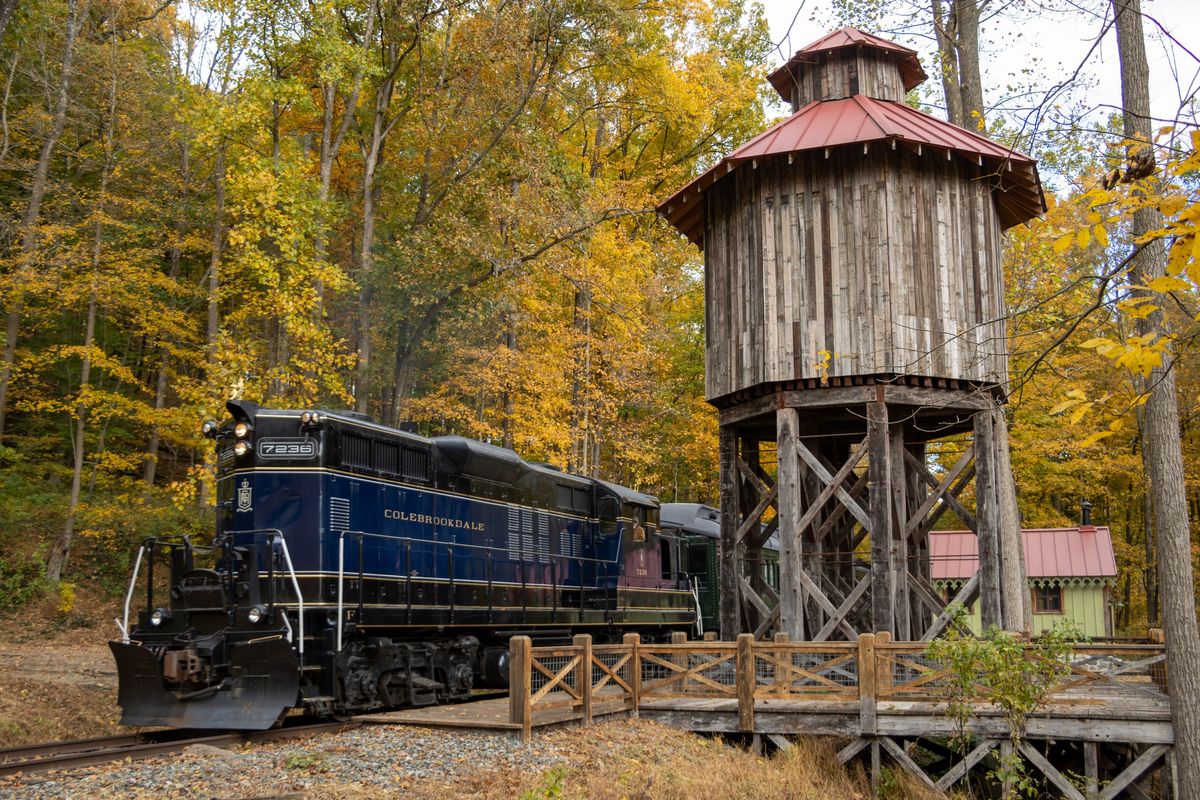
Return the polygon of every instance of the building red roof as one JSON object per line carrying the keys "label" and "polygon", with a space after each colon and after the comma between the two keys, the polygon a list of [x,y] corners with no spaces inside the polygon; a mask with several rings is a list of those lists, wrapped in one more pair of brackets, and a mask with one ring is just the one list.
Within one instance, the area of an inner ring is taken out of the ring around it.
{"label": "building red roof", "polygon": [[799,50],[783,65],[768,76],[768,80],[785,101],[791,102],[791,90],[799,64],[811,63],[816,53],[850,47],[868,47],[893,53],[897,56],[905,91],[910,90],[928,78],[920,64],[916,51],[851,27],[846,27],[825,35]]}
{"label": "building red roof", "polygon": [[905,104],[856,94],[848,98],[813,102],[751,140],[674,194],[658,207],[658,211],[693,242],[701,244],[705,226],[704,215],[699,198],[711,185],[742,163],[792,153],[874,142],[902,142],[913,148],[957,155],[987,166],[999,178],[996,198],[1000,221],[1006,229],[1045,212],[1046,207],[1035,162],[1029,157],[972,132],[924,113]]}
{"label": "building red roof", "polygon": [[[1087,526],[1076,528],[1029,529],[1022,531],[1028,578],[1115,577],[1117,572],[1110,530],[1106,527]],[[935,531],[930,533],[931,576],[933,580],[968,580],[978,569],[977,539],[975,533],[968,531]]]}

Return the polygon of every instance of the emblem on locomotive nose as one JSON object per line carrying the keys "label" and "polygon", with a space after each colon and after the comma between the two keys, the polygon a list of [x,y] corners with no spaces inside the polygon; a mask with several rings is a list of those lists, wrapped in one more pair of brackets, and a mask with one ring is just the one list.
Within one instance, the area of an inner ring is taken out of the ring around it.
{"label": "emblem on locomotive nose", "polygon": [[252,510],[252,490],[248,480],[244,478],[237,490],[237,503],[236,510],[239,512],[248,512]]}

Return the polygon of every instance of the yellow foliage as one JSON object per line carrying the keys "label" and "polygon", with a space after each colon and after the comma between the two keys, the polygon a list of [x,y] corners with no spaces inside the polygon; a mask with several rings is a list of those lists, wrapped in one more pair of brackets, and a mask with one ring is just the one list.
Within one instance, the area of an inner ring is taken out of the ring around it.
{"label": "yellow foliage", "polygon": [[61,614],[67,614],[73,611],[75,607],[76,597],[76,588],[74,584],[66,582],[60,582],[57,587],[58,597],[57,611]]}

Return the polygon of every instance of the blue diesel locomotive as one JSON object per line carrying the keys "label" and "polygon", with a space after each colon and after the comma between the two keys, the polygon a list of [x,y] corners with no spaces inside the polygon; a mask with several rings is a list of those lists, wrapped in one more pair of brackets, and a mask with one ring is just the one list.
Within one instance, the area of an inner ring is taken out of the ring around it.
{"label": "blue diesel locomotive", "polygon": [[[117,662],[122,724],[243,729],[266,729],[294,708],[324,717],[465,698],[478,686],[507,686],[508,638],[521,633],[540,643],[560,643],[583,631],[605,642],[632,630],[653,641],[695,626],[696,601],[680,565],[679,539],[659,533],[657,499],[633,490],[524,460],[511,450],[455,436],[430,438],[380,425],[354,412],[277,410],[230,400],[226,422],[204,424],[217,449],[217,520],[213,544],[148,539],[140,550],[126,603],[122,637],[109,644]],[[129,626],[134,586],[145,583],[145,607]]]}

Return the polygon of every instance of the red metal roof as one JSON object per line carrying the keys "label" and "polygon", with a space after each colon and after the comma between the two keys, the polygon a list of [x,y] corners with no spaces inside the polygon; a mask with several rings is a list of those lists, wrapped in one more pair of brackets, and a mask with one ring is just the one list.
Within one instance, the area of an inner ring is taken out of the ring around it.
{"label": "red metal roof", "polygon": [[[1028,578],[1079,577],[1115,577],[1117,572],[1110,532],[1107,527],[1089,527],[1078,528],[1028,529],[1022,531]],[[935,531],[930,534],[931,577],[935,580],[957,580],[968,579],[978,570],[977,536],[971,531]]]}
{"label": "red metal roof", "polygon": [[944,153],[952,153],[987,166],[999,177],[999,187],[995,194],[1001,223],[1007,229],[1045,212],[1046,208],[1036,164],[1031,158],[972,132],[931,116],[902,103],[872,98],[859,94],[844,99],[815,101],[748,142],[658,206],[658,211],[694,242],[701,244],[705,225],[703,213],[696,213],[700,195],[719,179],[744,162],[791,153],[880,141],[903,142],[915,149],[927,148]]}
{"label": "red metal roof", "polygon": [[898,62],[906,92],[926,80],[927,76],[920,64],[916,51],[851,27],[846,27],[828,34],[800,49],[783,65],[768,76],[768,80],[785,101],[791,102],[791,88],[795,80],[796,70],[800,64],[811,63],[813,55],[820,52],[850,47],[867,47],[894,53],[898,56]]}

